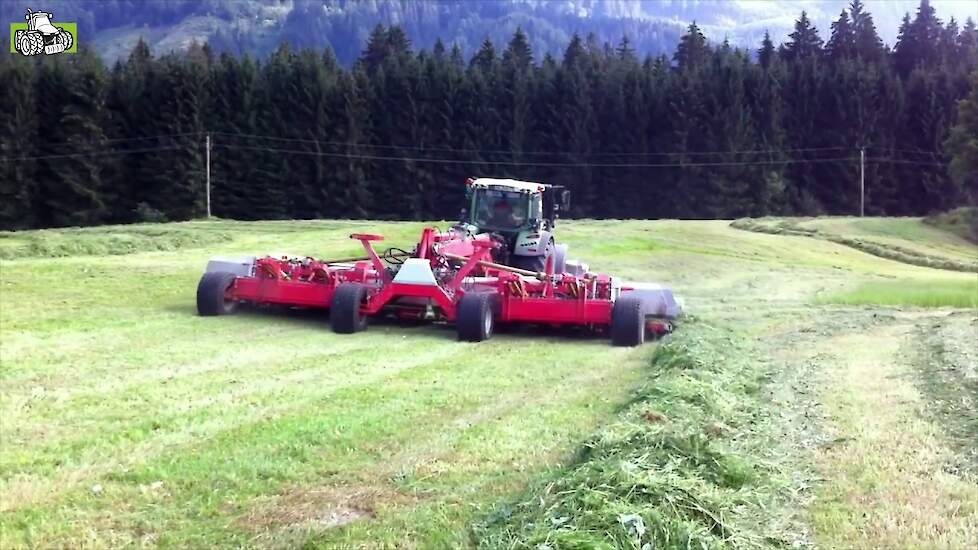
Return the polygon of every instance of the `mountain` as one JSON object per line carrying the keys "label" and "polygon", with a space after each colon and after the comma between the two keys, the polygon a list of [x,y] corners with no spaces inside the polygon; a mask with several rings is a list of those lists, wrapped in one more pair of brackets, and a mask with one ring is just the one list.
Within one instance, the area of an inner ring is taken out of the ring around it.
{"label": "mountain", "polygon": [[[594,34],[599,41],[615,44],[626,34],[635,50],[642,55],[671,54],[686,25],[695,20],[713,42],[728,40],[735,46],[756,48],[765,31],[769,31],[777,44],[788,34],[801,11],[805,10],[826,39],[830,23],[848,4],[848,0],[341,0],[177,0],[157,1],[129,0],[49,0],[32,8],[54,12],[56,21],[75,21],[79,24],[80,44],[89,43],[108,62],[127,55],[140,37],[147,41],[156,54],[185,49],[194,41],[209,42],[215,50],[264,56],[285,42],[297,47],[332,48],[342,63],[351,64],[360,53],[368,35],[377,24],[402,26],[416,48],[431,48],[439,37],[447,44],[457,43],[467,57],[487,38],[500,45],[508,41],[517,27],[524,28],[538,57],[546,52],[559,57],[573,33]],[[918,0],[864,0],[864,4],[873,15],[883,40],[892,45],[903,14],[916,12]],[[940,17],[963,20],[977,11],[973,0],[930,0]],[[4,1],[0,12],[11,23],[24,19],[18,2]]]}

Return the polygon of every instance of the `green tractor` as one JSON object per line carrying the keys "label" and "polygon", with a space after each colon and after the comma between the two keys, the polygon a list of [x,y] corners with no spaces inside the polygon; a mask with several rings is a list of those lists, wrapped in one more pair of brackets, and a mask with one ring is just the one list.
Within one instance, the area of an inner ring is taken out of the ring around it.
{"label": "green tractor", "polygon": [[32,56],[42,53],[50,55],[60,53],[69,50],[73,43],[73,37],[71,33],[59,27],[55,27],[51,22],[52,13],[42,12],[32,12],[29,8],[25,17],[28,22],[28,30],[18,29],[15,33],[15,50],[26,56]]}
{"label": "green tractor", "polygon": [[544,272],[549,258],[553,258],[553,272],[562,273],[567,269],[567,245],[555,243],[554,231],[559,213],[569,209],[570,192],[561,186],[527,182],[509,179],[469,178],[467,182],[467,209],[463,210],[460,225],[472,233],[489,233],[503,245],[494,255],[497,262],[535,272]]}

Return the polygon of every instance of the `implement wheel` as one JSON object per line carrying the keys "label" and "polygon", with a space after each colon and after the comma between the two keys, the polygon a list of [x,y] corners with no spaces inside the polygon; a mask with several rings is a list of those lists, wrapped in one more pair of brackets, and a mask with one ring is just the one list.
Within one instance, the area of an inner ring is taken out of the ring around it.
{"label": "implement wheel", "polygon": [[458,306],[458,315],[456,321],[456,326],[459,340],[473,342],[480,342],[488,339],[493,335],[495,321],[494,302],[496,295],[490,292],[474,292],[465,294],[461,299]]}
{"label": "implement wheel", "polygon": [[645,331],[645,319],[642,300],[640,296],[630,296],[626,294],[616,300],[613,307],[611,323],[611,330],[612,346],[637,346],[644,343]]}
{"label": "implement wheel", "polygon": [[232,286],[236,278],[234,274],[223,272],[208,272],[203,275],[198,285],[197,292],[197,306],[198,314],[202,316],[208,316],[225,315],[234,313],[238,305],[237,300],[227,297],[227,292]]}
{"label": "implement wheel", "polygon": [[334,332],[344,334],[350,334],[362,331],[367,328],[367,317],[361,312],[361,306],[366,302],[368,291],[367,286],[357,283],[343,283],[337,287],[333,296],[330,311],[330,323]]}

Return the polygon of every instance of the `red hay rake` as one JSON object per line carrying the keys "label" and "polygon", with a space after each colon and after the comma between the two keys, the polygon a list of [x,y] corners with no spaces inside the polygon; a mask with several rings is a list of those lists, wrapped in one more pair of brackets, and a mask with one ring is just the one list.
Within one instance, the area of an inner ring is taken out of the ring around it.
{"label": "red hay rake", "polygon": [[536,272],[493,262],[493,252],[501,245],[488,234],[473,235],[459,226],[443,232],[426,227],[412,253],[389,248],[382,256],[373,246],[384,238],[373,234],[354,234],[350,237],[361,242],[367,256],[327,262],[308,257],[212,259],[197,288],[197,305],[200,315],[219,315],[232,313],[240,303],[285,305],[297,307],[330,309],[330,324],[337,333],[353,333],[367,329],[368,318],[384,314],[399,318],[454,323],[460,340],[478,342],[490,338],[497,323],[524,323],[558,326],[579,326],[610,333],[614,346],[639,346],[649,334],[656,336],[670,332],[681,310],[669,289],[653,284],[623,283],[608,275],[588,272],[586,266],[575,264],[564,272],[554,273],[554,257],[547,258],[544,271]]}

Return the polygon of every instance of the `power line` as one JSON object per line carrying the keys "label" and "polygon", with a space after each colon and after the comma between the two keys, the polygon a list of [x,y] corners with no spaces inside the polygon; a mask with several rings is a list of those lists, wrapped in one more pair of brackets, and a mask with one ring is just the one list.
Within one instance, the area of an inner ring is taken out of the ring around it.
{"label": "power line", "polygon": [[858,161],[859,157],[844,157],[813,159],[794,159],[759,161],[698,162],[684,163],[568,163],[546,162],[491,161],[456,159],[407,157],[322,152],[239,145],[221,144],[213,144],[215,148],[250,150],[301,155],[368,160],[446,164],[524,166],[580,168],[617,168],[650,167],[708,167],[811,163],[851,161]]}
{"label": "power line", "polygon": [[883,152],[887,152],[906,153],[922,155],[930,155],[936,157],[938,157],[943,153],[939,151],[925,150],[921,150],[903,149],[897,148],[881,147],[871,146],[870,149],[877,149]]}
{"label": "power line", "polygon": [[0,158],[0,162],[8,162],[27,161],[44,160],[68,158],[87,157],[113,155],[123,155],[137,153],[142,153],[158,151],[183,149],[183,147],[175,146],[166,146],[162,147],[158,147],[138,149],[93,151],[89,152],[25,157],[12,157]]}
{"label": "power line", "polygon": [[876,157],[878,158],[867,158],[866,160],[870,162],[882,162],[894,164],[907,164],[914,165],[933,166],[948,167],[949,163],[916,161],[910,160],[896,159],[882,158]]}
{"label": "power line", "polygon": [[[572,154],[576,154],[569,151],[519,151],[491,149],[459,148],[357,143],[353,143],[303,138],[289,138],[243,133],[215,132],[212,134],[247,139],[263,139],[272,141],[306,143],[312,144],[364,148],[423,151],[470,153],[535,155],[554,156]],[[694,156],[726,155],[739,154],[773,154],[795,152],[836,151],[854,148],[838,146],[836,147],[820,147],[781,149],[777,150],[764,149],[746,150],[710,151],[660,152],[603,152],[587,153],[582,155],[589,157],[612,156],[677,156],[681,155]]]}
{"label": "power line", "polygon": [[[415,157],[363,154],[339,153],[217,143],[212,143],[213,148],[261,151],[276,153],[364,160],[408,162],[442,164],[524,166],[573,168],[652,168],[750,166],[798,164],[859,161],[859,157],[841,157],[747,161],[671,162],[663,163],[607,163],[571,162],[504,161]],[[158,146],[136,149],[108,150],[49,155],[0,158],[0,163],[12,162],[122,155],[185,149],[180,146]],[[919,161],[878,157],[866,157],[867,162],[947,167],[947,163]],[[781,150],[770,153],[784,153],[791,150]]]}

